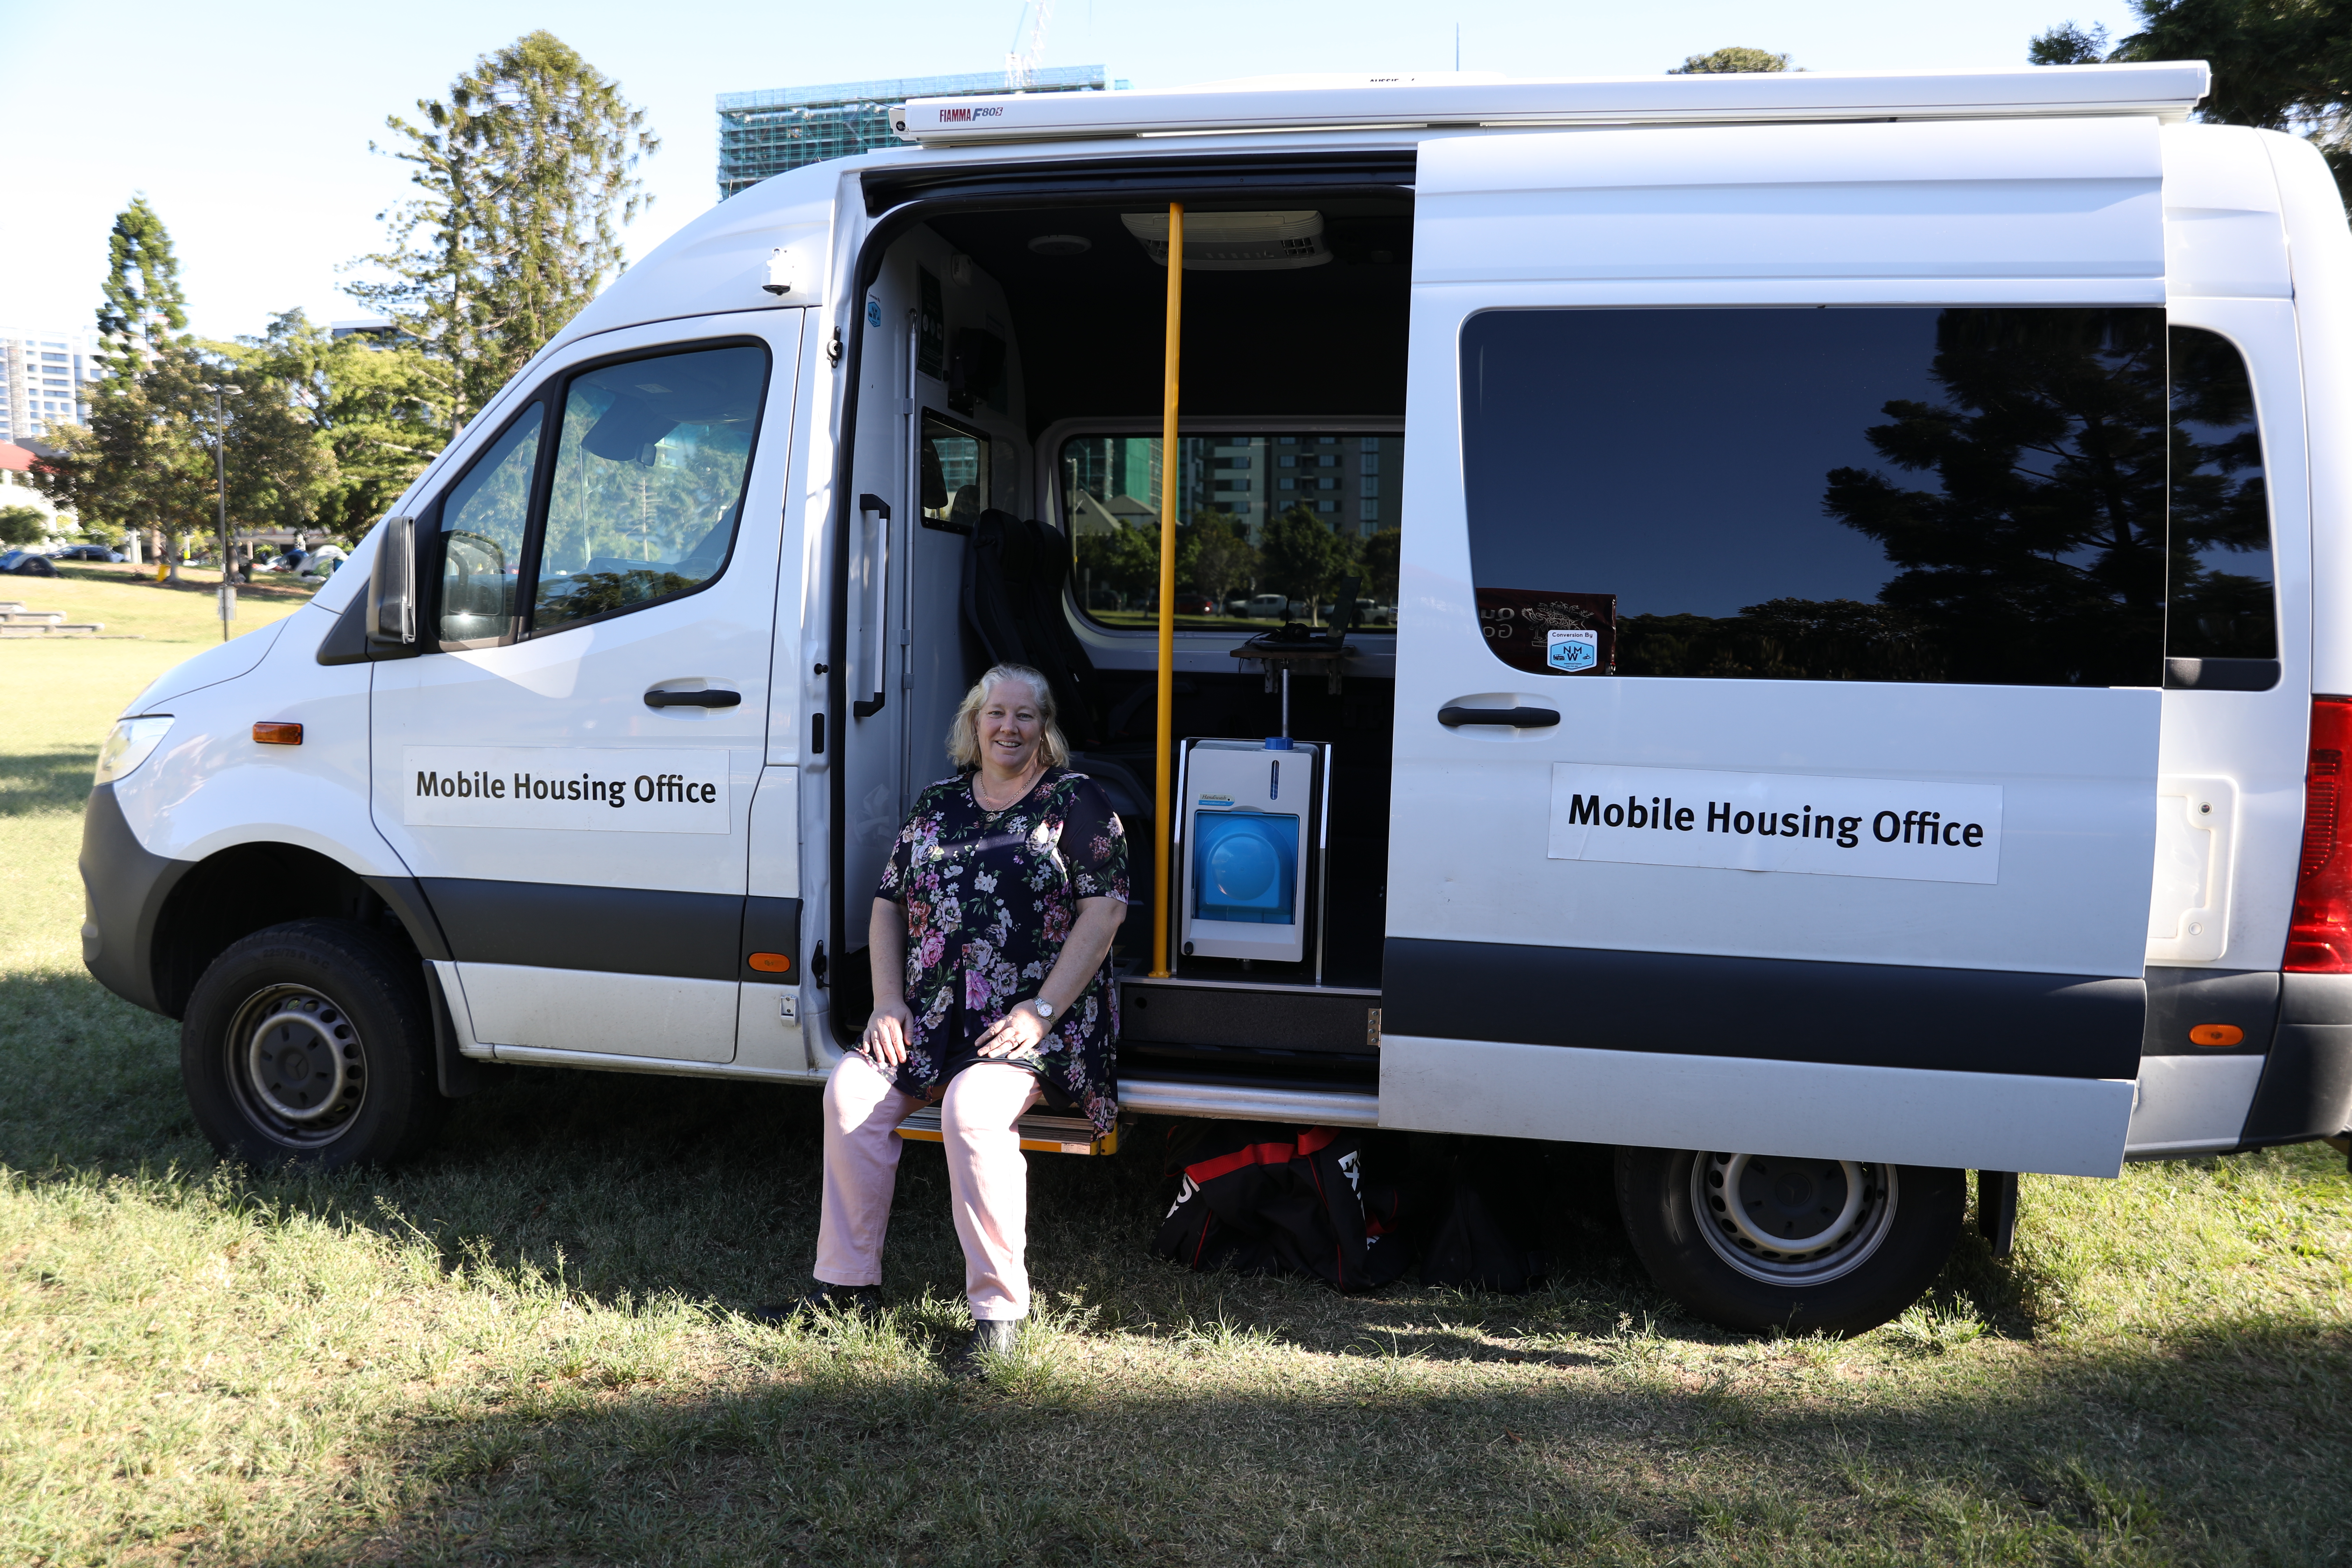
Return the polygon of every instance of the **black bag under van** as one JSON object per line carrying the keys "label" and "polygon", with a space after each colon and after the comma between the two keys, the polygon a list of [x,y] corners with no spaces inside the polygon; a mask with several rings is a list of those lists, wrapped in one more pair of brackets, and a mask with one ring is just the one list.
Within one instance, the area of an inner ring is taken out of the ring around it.
{"label": "black bag under van", "polygon": [[1307,1274],[1344,1291],[1370,1290],[1399,1278],[1411,1261],[1409,1250],[1394,1228],[1398,1204],[1393,1189],[1368,1189],[1362,1180],[1360,1139],[1321,1127],[1295,1129],[1263,1123],[1220,1123],[1180,1155],[1179,1190],[1154,1241],[1154,1252],[1196,1270]]}

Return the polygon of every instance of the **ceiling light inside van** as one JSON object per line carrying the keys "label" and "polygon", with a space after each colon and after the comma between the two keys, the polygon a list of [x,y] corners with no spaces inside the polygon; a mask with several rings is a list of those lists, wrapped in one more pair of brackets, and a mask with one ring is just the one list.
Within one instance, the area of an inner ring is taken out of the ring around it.
{"label": "ceiling light inside van", "polygon": [[1029,243],[1029,247],[1034,254],[1051,257],[1064,257],[1080,255],[1092,249],[1092,241],[1082,236],[1067,234],[1046,234],[1035,237]]}
{"label": "ceiling light inside van", "polygon": [[[1323,244],[1324,219],[1318,210],[1229,213],[1187,213],[1184,221],[1185,270],[1258,270],[1299,268],[1322,265],[1332,258]],[[1160,266],[1167,264],[1169,219],[1166,213],[1122,214],[1122,223]]]}

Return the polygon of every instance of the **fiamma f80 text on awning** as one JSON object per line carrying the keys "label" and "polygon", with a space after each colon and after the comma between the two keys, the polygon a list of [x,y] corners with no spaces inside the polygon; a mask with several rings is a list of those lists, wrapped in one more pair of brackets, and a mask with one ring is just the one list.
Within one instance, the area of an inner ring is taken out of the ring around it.
{"label": "fiamma f80 text on awning", "polygon": [[1018,93],[912,100],[890,110],[900,139],[929,145],[1014,140],[1335,129],[1965,118],[2068,115],[2153,115],[2168,121],[2183,121],[2210,89],[2210,70],[2202,61],[2044,68],[2019,71],[1884,73],[1763,73],[1542,80],[1473,73],[1381,76],[1288,75],[1147,91]]}

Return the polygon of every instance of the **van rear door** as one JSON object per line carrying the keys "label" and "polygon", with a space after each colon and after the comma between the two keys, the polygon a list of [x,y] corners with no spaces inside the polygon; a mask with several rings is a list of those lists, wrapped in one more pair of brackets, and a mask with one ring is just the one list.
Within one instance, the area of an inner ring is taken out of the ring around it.
{"label": "van rear door", "polygon": [[2164,643],[2167,397],[2160,163],[2153,118],[1615,131],[1426,142],[1419,163],[1381,1103],[1384,1125],[1951,1166],[2113,1174],[2121,1159],[2141,1039]]}

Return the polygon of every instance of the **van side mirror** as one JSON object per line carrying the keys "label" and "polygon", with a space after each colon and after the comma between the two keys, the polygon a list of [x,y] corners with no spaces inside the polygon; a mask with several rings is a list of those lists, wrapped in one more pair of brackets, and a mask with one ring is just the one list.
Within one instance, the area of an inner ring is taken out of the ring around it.
{"label": "van side mirror", "polygon": [[372,565],[367,592],[366,637],[372,647],[407,647],[416,641],[415,548],[415,518],[396,515],[384,520],[383,533]]}

